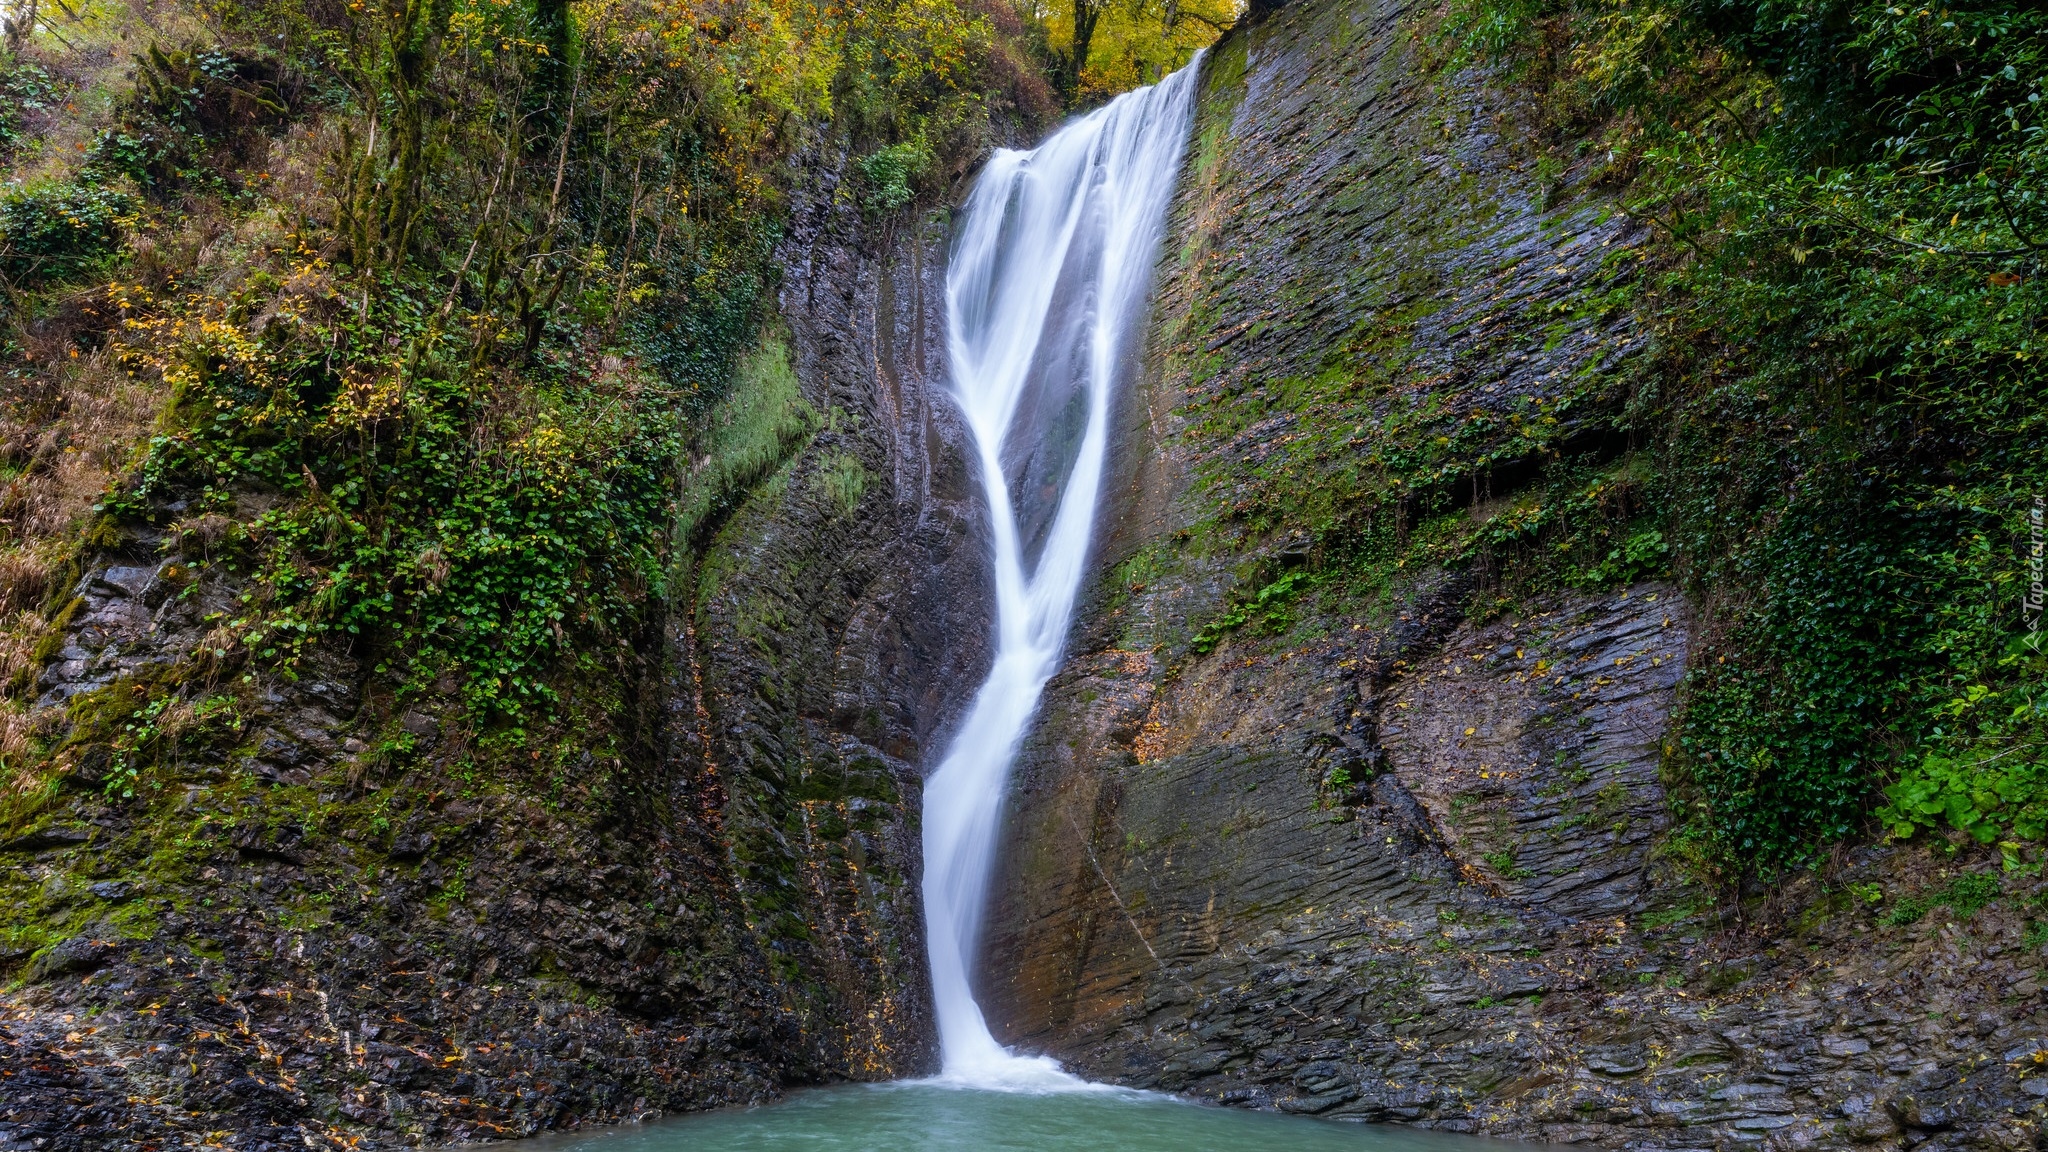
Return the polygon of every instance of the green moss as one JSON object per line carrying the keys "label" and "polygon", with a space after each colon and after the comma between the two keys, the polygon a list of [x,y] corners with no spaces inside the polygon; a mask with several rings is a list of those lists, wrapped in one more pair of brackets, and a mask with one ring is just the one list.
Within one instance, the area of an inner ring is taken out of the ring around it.
{"label": "green moss", "polygon": [[1991,873],[1969,873],[1954,878],[1945,885],[1898,900],[1885,917],[1886,922],[1895,926],[1909,925],[1917,922],[1935,907],[1948,907],[1957,917],[1966,918],[1975,914],[1998,897],[2002,888],[2001,878]]}
{"label": "green moss", "polygon": [[[1205,58],[1201,92],[1196,108],[1191,168],[1198,185],[1212,186],[1223,178],[1231,123],[1245,94],[1245,74],[1249,50],[1249,37],[1243,33],[1224,37]],[[1178,258],[1183,265],[1191,263],[1199,250],[1198,235],[1192,235]]]}
{"label": "green moss", "polygon": [[[84,605],[83,598],[74,596],[66,602],[51,620],[46,631],[38,641],[32,652],[28,666],[20,675],[30,680],[61,651],[66,642],[70,624]],[[26,683],[21,683],[12,688],[11,692],[17,693],[27,687]]]}
{"label": "green moss", "polygon": [[89,550],[109,550],[121,547],[127,538],[118,518],[110,513],[98,515],[82,534],[79,541],[83,548]]}
{"label": "green moss", "polygon": [[858,513],[863,498],[869,489],[872,478],[860,461],[849,453],[835,453],[821,463],[816,473],[817,485],[829,503],[841,516],[852,517]]}
{"label": "green moss", "polygon": [[1640,927],[1647,931],[1662,929],[1689,921],[1712,909],[1712,901],[1697,897],[1680,901],[1668,907],[1647,912],[1639,920]]}
{"label": "green moss", "polygon": [[152,696],[152,684],[136,677],[124,677],[101,688],[73,695],[66,703],[65,712],[69,725],[69,732],[60,748],[111,740],[122,724],[133,716]]}
{"label": "green moss", "polygon": [[17,785],[0,794],[0,835],[11,837],[34,831],[41,825],[39,819],[62,793],[62,782],[53,775],[45,774],[39,778]]}
{"label": "green moss", "polygon": [[803,399],[784,339],[770,335],[740,364],[730,391],[707,415],[677,506],[674,534],[678,540],[690,541],[757,486],[777,472],[821,422],[817,411]]}

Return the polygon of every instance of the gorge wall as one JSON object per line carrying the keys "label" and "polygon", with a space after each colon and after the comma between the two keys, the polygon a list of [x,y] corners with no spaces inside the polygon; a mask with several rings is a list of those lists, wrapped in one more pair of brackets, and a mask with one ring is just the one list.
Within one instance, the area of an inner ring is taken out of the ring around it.
{"label": "gorge wall", "polygon": [[1647,467],[1622,427],[1632,369],[1647,343],[1626,302],[1650,238],[1602,186],[1600,157],[1550,148],[1519,88],[1430,60],[1429,10],[1395,0],[1323,0],[1287,6],[1231,33],[1213,51],[1159,283],[1150,369],[1128,398],[1097,587],[1017,771],[983,988],[997,1036],[1095,1077],[1254,1107],[1547,1141],[1637,1147],[2034,1147],[2048,1087],[2048,1018],[2039,999],[2040,939],[2025,920],[2026,893],[1985,907],[2000,885],[1981,853],[1861,846],[1759,898],[1731,906],[1688,880],[1663,766],[1698,614],[1676,587],[1642,568],[1539,583],[1500,568],[1520,528],[1552,511],[1626,523],[1631,482]]}
{"label": "gorge wall", "polygon": [[[1299,0],[1254,11],[1212,50],[1159,279],[1147,370],[1124,397],[1096,581],[1017,772],[980,993],[1000,1038],[1094,1077],[1250,1107],[1617,1148],[2035,1148],[2048,1091],[2039,882],[1978,847],[1860,845],[1763,893],[1703,888],[1678,824],[1668,736],[1716,617],[1684,594],[1639,506],[1653,461],[1626,419],[1651,348],[1636,295],[1658,256],[1649,229],[1623,211],[1597,145],[1548,135],[1526,90],[1436,58],[1435,11],[1403,0]],[[988,577],[971,465],[941,384],[944,212],[815,144],[777,217],[775,298],[736,385],[705,410],[675,488],[683,518],[630,636],[563,640],[572,741],[497,745],[487,780],[453,680],[399,699],[371,639],[317,643],[292,677],[213,655],[252,586],[220,561],[284,502],[322,498],[243,482],[206,515],[175,491],[145,515],[85,515],[78,558],[20,630],[35,791],[0,795],[0,1150],[410,1146],[487,1139],[768,1098],[791,1084],[915,1075],[934,1067],[917,894],[919,776],[987,661]],[[8,407],[4,522],[15,524],[22,486],[81,468],[61,423],[18,428]],[[81,318],[57,308],[27,357],[146,392]],[[312,198],[313,117],[250,128],[248,165]],[[266,257],[201,219],[187,287],[227,299]],[[154,395],[84,497],[114,482],[169,399]],[[332,284],[264,289],[345,317]],[[642,199],[635,175],[618,283],[626,284]],[[577,370],[625,381],[635,367],[606,354]],[[502,375],[545,374],[509,339]],[[132,262],[170,266],[171,232]],[[1549,556],[1559,525],[1593,542]]]}
{"label": "gorge wall", "polygon": [[[624,700],[619,758],[553,764],[555,792],[477,791],[463,773],[464,735],[429,701],[396,711],[363,657],[325,648],[301,678],[263,677],[227,740],[193,740],[165,766],[167,785],[124,804],[104,790],[108,753],[80,740],[60,745],[67,769],[59,799],[0,844],[9,946],[0,1003],[0,1148],[45,1150],[186,1147],[404,1146],[501,1137],[763,1099],[794,1083],[915,1075],[932,1061],[919,910],[916,764],[958,694],[982,674],[983,554],[959,430],[939,396],[944,223],[877,225],[835,192],[830,158],[790,212],[776,316],[746,389],[714,414],[692,477],[711,477],[691,549],[675,563],[682,594],[629,650],[600,655],[586,677]],[[38,715],[61,732],[87,726],[94,701],[190,667],[217,613],[242,591],[217,571],[189,575],[206,543],[142,527],[99,552],[79,579],[63,645],[40,674]],[[769,451],[722,473],[721,453],[763,427]]]}

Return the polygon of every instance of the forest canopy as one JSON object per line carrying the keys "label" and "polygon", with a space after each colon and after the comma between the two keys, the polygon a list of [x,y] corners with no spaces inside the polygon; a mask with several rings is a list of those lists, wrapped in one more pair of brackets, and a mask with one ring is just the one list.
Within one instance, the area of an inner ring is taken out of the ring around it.
{"label": "forest canopy", "polygon": [[1033,6],[1026,15],[1043,38],[1055,61],[1055,75],[1062,88],[1086,102],[1098,101],[1133,87],[1154,82],[1185,64],[1195,52],[1213,41],[1245,12],[1244,0],[1053,0]]}

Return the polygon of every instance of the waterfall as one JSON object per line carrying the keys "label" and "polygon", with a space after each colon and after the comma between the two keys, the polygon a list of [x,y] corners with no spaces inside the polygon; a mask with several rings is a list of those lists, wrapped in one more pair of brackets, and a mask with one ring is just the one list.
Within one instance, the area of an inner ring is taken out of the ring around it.
{"label": "waterfall", "polygon": [[972,434],[992,525],[997,616],[995,659],[946,755],[926,784],[923,805],[923,890],[930,961],[945,1081],[984,1087],[1049,1089],[1080,1085],[1049,1059],[1015,1056],[994,1041],[972,991],[972,969],[994,861],[1005,786],[1017,748],[1059,659],[1083,576],[1102,484],[1112,392],[1119,370],[1136,359],[1153,263],[1189,127],[1199,55],[1187,67],[1064,127],[1031,152],[1000,150],[991,158],[967,201],[947,279],[948,335],[953,393]]}

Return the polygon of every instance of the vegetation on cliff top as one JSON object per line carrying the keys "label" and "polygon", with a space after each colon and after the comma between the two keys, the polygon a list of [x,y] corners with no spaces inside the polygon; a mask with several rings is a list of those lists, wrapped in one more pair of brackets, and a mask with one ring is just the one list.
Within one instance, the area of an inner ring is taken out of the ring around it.
{"label": "vegetation on cliff top", "polygon": [[[32,726],[27,706],[76,609],[71,590],[96,553],[173,553],[179,594],[232,585],[236,600],[176,669],[147,675],[100,731],[157,731],[157,721],[249,693],[259,675],[293,676],[318,647],[349,651],[374,672],[370,726],[417,703],[448,713],[458,733],[446,755],[513,766],[553,760],[528,746],[601,747],[668,589],[673,548],[709,512],[682,482],[683,465],[760,331],[794,156],[909,153],[921,163],[882,180],[857,163],[844,192],[886,212],[938,189],[989,141],[998,121],[1031,121],[1052,107],[1015,16],[1005,8],[920,0],[845,8],[770,0],[698,5],[646,0],[392,0],[336,7],[277,0],[170,8],[107,2],[16,11],[0,81],[10,98],[0,132],[0,277],[4,277],[6,518],[0,560],[10,702],[1,712],[10,819],[31,813],[81,750],[48,708]],[[176,736],[133,741],[122,763],[141,770],[177,746]]]}
{"label": "vegetation on cliff top", "polygon": [[1049,59],[1054,83],[1083,102],[1099,101],[1139,85],[1153,83],[1185,64],[1196,51],[1206,46],[1235,22],[1246,8],[1244,0],[1055,0],[1036,6],[1035,29]]}

